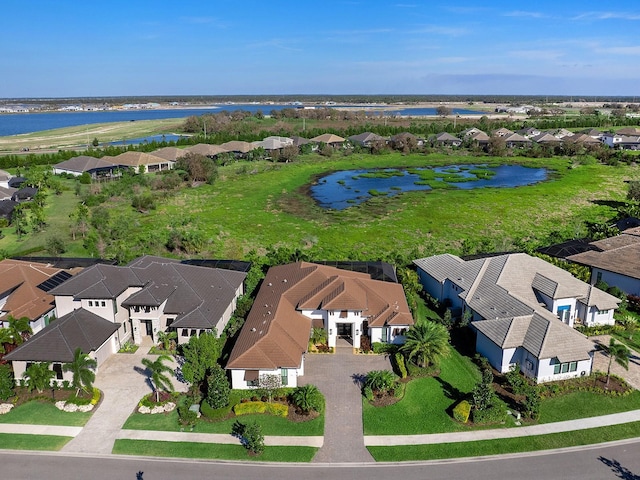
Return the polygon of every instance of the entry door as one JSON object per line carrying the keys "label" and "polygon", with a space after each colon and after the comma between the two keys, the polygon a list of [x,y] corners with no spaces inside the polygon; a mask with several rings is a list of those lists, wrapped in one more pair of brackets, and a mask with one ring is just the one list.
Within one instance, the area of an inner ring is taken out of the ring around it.
{"label": "entry door", "polygon": [[338,336],[343,337],[350,337],[352,334],[352,324],[346,323],[338,323],[337,326],[337,332]]}
{"label": "entry door", "polygon": [[146,335],[153,337],[152,322],[150,321],[145,321],[146,329]]}

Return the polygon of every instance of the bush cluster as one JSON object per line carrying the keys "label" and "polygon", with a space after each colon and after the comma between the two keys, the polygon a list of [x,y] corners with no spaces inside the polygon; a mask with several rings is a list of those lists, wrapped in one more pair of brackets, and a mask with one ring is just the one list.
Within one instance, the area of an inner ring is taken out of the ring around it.
{"label": "bush cluster", "polygon": [[238,416],[249,414],[261,414],[266,413],[277,416],[287,417],[288,413],[288,405],[258,401],[252,401],[236,404],[233,408],[234,413]]}
{"label": "bush cluster", "polygon": [[458,421],[464,423],[468,422],[471,411],[471,407],[470,403],[466,400],[461,400],[463,401],[459,402],[453,410],[453,417]]}

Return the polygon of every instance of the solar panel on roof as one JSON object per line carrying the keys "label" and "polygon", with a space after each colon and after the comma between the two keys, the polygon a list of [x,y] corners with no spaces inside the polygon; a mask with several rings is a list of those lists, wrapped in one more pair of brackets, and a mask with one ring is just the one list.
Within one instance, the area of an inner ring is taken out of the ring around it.
{"label": "solar panel on roof", "polygon": [[73,276],[65,271],[61,271],[54,275],[37,286],[37,287],[45,292],[48,292]]}

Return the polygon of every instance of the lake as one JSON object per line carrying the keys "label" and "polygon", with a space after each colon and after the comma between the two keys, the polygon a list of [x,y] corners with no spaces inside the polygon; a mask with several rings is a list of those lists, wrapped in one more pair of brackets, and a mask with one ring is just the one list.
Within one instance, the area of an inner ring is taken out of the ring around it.
{"label": "lake", "polygon": [[[206,113],[218,113],[222,111],[230,111],[243,110],[254,114],[261,110],[266,116],[273,110],[277,111],[287,108],[296,108],[292,105],[244,104],[221,104],[210,108],[160,109],[68,112],[27,113],[15,114],[0,114],[0,136],[6,136],[61,128],[89,124],[115,122],[164,119],[169,118],[183,118],[202,115]],[[379,111],[385,115],[402,115],[406,116],[415,115],[433,116],[437,114],[434,108],[400,108],[396,110]],[[454,114],[471,114],[484,115],[484,112],[454,109]],[[375,107],[368,111],[376,112]]]}
{"label": "lake", "polygon": [[356,205],[377,196],[388,196],[409,191],[422,191],[437,188],[451,188],[468,189],[488,187],[501,188],[510,188],[534,184],[546,180],[548,172],[543,168],[532,168],[515,165],[505,165],[494,167],[483,165],[451,165],[446,167],[393,169],[370,169],[339,171],[321,177],[310,189],[311,196],[322,208],[340,210]]}

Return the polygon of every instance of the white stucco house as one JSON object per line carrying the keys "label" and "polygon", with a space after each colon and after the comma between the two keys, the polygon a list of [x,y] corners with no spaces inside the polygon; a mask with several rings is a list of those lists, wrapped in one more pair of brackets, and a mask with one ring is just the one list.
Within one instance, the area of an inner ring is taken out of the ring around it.
{"label": "white stucco house", "polygon": [[226,368],[231,374],[232,388],[245,389],[256,387],[262,375],[279,375],[284,386],[297,387],[297,377],[304,375],[304,357],[307,350],[311,329],[315,327],[325,329],[329,346],[335,347],[339,337],[345,339],[354,347],[359,348],[362,335],[369,335],[372,342],[403,343],[407,329],[414,323],[401,284],[373,279],[369,274],[345,270],[330,266],[303,262],[299,262],[270,268],[264,280],[251,310],[232,351]]}
{"label": "white stucco house", "polygon": [[640,227],[634,227],[623,231],[620,235],[596,241],[590,243],[591,250],[580,253],[567,257],[567,260],[587,266],[591,269],[591,278],[590,283],[594,285],[601,281],[610,286],[616,286],[628,294],[640,296]]}
{"label": "white stucco house", "polygon": [[488,358],[493,367],[504,373],[514,364],[518,364],[523,373],[541,382],[557,380],[589,374],[591,370],[593,344],[573,328],[575,324],[593,325],[614,324],[613,313],[619,303],[618,299],[574,277],[569,273],[538,258],[518,253],[466,261],[448,254],[414,260],[420,280],[426,292],[439,301],[449,303],[455,315],[469,312],[472,327],[476,332],[476,350]]}

